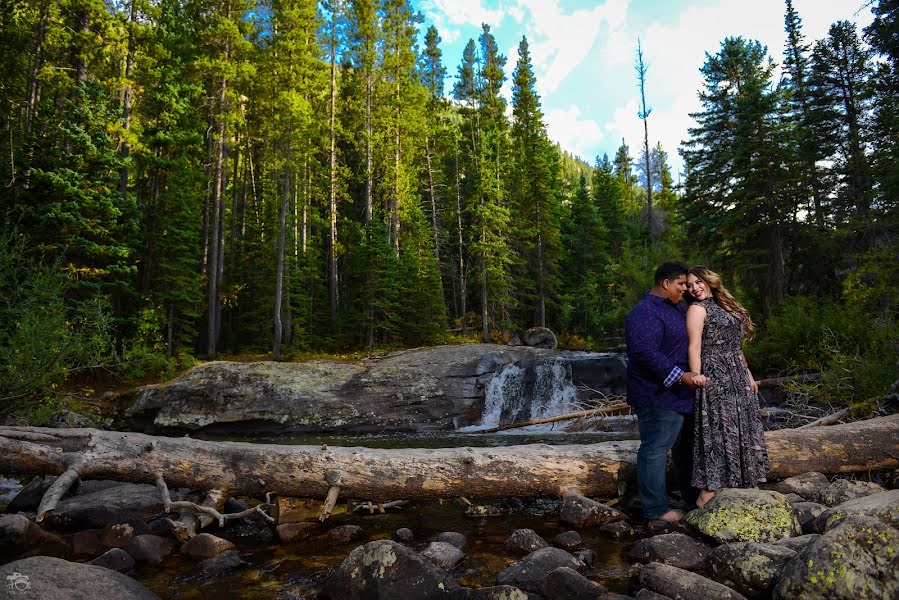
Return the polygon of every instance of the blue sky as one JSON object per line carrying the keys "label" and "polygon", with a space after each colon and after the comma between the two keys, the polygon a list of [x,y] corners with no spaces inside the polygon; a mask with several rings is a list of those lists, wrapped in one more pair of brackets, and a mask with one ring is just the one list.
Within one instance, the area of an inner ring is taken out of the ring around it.
{"label": "blue sky", "polygon": [[[661,141],[677,174],[682,165],[676,150],[693,122],[688,113],[700,110],[697,94],[702,82],[699,71],[707,53],[716,53],[724,37],[740,35],[763,42],[776,62],[782,61],[785,34],[783,30],[785,3],[779,0],[412,0],[414,7],[424,15],[425,26],[436,25],[443,40],[441,46],[448,74],[447,91],[451,90],[465,43],[480,34],[482,22],[489,24],[499,46],[508,59],[507,76],[510,80],[522,34],[528,38],[549,136],[565,148],[591,163],[596,155],[606,153],[612,156],[624,137],[636,158],[643,134],[642,123],[637,116],[638,96],[634,67],[638,37],[647,63],[647,103],[653,110],[649,118],[650,145]],[[863,0],[793,0],[801,19],[807,43],[825,37],[831,22],[846,19],[864,27],[873,19]],[[511,96],[507,81],[506,98]]]}

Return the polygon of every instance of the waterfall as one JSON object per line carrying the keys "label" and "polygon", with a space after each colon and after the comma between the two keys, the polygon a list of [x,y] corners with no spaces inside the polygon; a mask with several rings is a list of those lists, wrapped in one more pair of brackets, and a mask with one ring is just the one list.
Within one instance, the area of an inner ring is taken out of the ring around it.
{"label": "waterfall", "polygon": [[[564,414],[576,410],[576,389],[572,382],[572,367],[568,360],[560,357],[533,361],[527,360],[505,365],[486,386],[485,404],[480,424],[463,430],[485,429],[508,423],[537,419]],[[544,424],[516,430],[517,432],[528,431],[548,431],[553,424]]]}

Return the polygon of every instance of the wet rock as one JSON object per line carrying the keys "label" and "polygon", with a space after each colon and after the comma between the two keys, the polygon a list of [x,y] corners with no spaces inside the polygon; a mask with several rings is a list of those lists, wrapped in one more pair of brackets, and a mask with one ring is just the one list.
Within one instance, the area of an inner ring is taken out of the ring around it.
{"label": "wet rock", "polygon": [[20,514],[0,515],[0,562],[7,562],[15,559],[41,555],[68,558],[72,553],[72,549],[62,538],[46,531],[25,516]]}
{"label": "wet rock", "polygon": [[120,548],[112,548],[103,554],[92,560],[89,564],[106,568],[123,573],[131,571],[134,567],[136,561],[126,551]]}
{"label": "wet rock", "polygon": [[511,585],[529,592],[540,593],[543,579],[548,573],[560,567],[566,567],[576,570],[582,568],[580,561],[569,553],[558,548],[548,547],[536,551],[515,562],[498,573],[496,580],[498,585]]}
{"label": "wet rock", "polygon": [[568,531],[556,535],[553,539],[553,544],[558,547],[569,552],[583,548],[583,541],[579,533],[575,531]]}
{"label": "wet rock", "polygon": [[497,518],[506,516],[510,513],[508,508],[495,505],[472,505],[467,507],[465,512],[465,516],[475,518]]}
{"label": "wet rock", "polygon": [[824,505],[813,502],[797,502],[792,505],[794,515],[800,526],[803,533],[818,533],[817,520],[818,516],[828,508]]}
{"label": "wet rock", "polygon": [[406,528],[400,528],[394,533],[393,538],[396,541],[405,544],[411,544],[414,540],[414,534],[410,529]]}
{"label": "wet rock", "polygon": [[844,518],[853,515],[874,517],[899,529],[899,489],[896,489],[849,500],[837,506],[822,512],[818,517],[816,524],[819,532],[829,529]]}
{"label": "wet rock", "polygon": [[361,527],[354,525],[340,525],[329,530],[313,539],[318,544],[344,544],[364,538],[366,535],[364,531]]}
{"label": "wet rock", "polygon": [[[639,591],[635,596],[635,600],[673,600],[668,596],[662,595],[644,588]],[[604,597],[604,600],[608,597]]]}
{"label": "wet rock", "polygon": [[75,556],[95,556],[107,548],[102,541],[101,536],[103,530],[97,529],[90,529],[74,533],[71,538],[72,550]]}
{"label": "wet rock", "polygon": [[317,523],[309,522],[298,522],[296,523],[282,523],[276,527],[276,533],[280,541],[284,543],[289,543],[303,540],[308,538],[321,530]]}
{"label": "wet rock", "polygon": [[604,524],[599,529],[600,532],[616,539],[632,538],[636,535],[636,531],[633,525],[626,521],[616,521],[616,522]]}
{"label": "wet rock", "polygon": [[772,542],[785,537],[792,537],[801,533],[801,529],[793,514],[791,506],[779,492],[754,489],[722,489],[703,507],[687,513],[685,523],[720,543],[728,543],[742,541]]}
{"label": "wet rock", "polygon": [[94,600],[159,600],[158,596],[130,577],[104,567],[71,562],[58,558],[41,556],[23,559],[0,566],[0,581],[19,587],[13,589],[25,588],[20,597],[44,600],[81,600],[87,598]]}
{"label": "wet rock", "polygon": [[[94,482],[84,482],[78,494],[58,502],[55,512],[58,517],[63,518],[69,513],[88,508],[107,508],[114,512],[136,513],[142,516],[148,516],[162,511],[163,507],[161,498],[156,486],[148,484],[122,483],[117,482],[97,489],[89,486]],[[173,500],[180,499],[179,495],[173,493]]]}
{"label": "wet rock", "polygon": [[56,476],[36,476],[30,480],[15,497],[7,505],[6,512],[11,513],[33,510],[37,508],[45,492],[52,484],[56,480]]}
{"label": "wet rock", "polygon": [[[634,597],[621,594],[614,593],[610,593],[602,596],[600,600],[634,600]],[[665,598],[667,597],[661,597],[660,595],[656,595],[658,597]]]}
{"label": "wet rock", "polygon": [[205,560],[199,563],[198,568],[205,579],[216,579],[224,576],[230,573],[234,569],[247,563],[242,559],[238,550],[228,550],[216,556]]}
{"label": "wet rock", "polygon": [[816,472],[807,472],[796,476],[789,477],[781,481],[768,486],[768,488],[786,495],[792,493],[800,496],[807,500],[814,498],[818,491],[828,486],[830,482],[824,474]]}
{"label": "wet rock", "polygon": [[643,566],[632,578],[631,585],[634,590],[645,588],[653,592],[681,600],[745,600],[744,596],[719,583],[692,572],[672,566],[659,563],[650,563]]}
{"label": "wet rock", "polygon": [[100,537],[101,542],[105,547],[112,548],[123,548],[127,546],[130,541],[136,534],[134,526],[129,523],[117,523],[106,526],[101,532]]}
{"label": "wet rock", "polygon": [[556,336],[549,328],[543,327],[532,327],[524,332],[520,338],[523,345],[527,346],[550,349],[555,349],[558,343]]}
{"label": "wet rock", "polygon": [[235,549],[235,545],[231,542],[208,533],[201,533],[184,543],[180,548],[179,553],[186,557],[199,560],[212,558],[224,552]]}
{"label": "wet rock", "polygon": [[818,491],[814,499],[817,502],[830,507],[836,506],[850,500],[861,498],[867,496],[884,492],[884,488],[874,483],[862,481],[854,481],[843,479],[837,479],[824,488]]}
{"label": "wet rock", "polygon": [[762,594],[769,591],[779,579],[787,562],[797,555],[795,551],[782,545],[751,542],[737,542],[716,547],[709,553],[707,561],[709,577],[750,597]]}
{"label": "wet rock", "polygon": [[85,415],[69,410],[59,410],[50,416],[46,426],[53,428],[96,428],[97,424],[90,418]]}
{"label": "wet rock", "polygon": [[137,561],[146,562],[152,564],[158,564],[167,556],[171,553],[174,548],[174,543],[167,539],[151,534],[144,534],[133,537],[125,550]]}
{"label": "wet rock", "polygon": [[581,549],[573,552],[573,556],[575,556],[582,564],[584,569],[588,569],[592,568],[595,560],[595,552],[590,549]]}
{"label": "wet rock", "polygon": [[594,600],[607,592],[607,588],[586,578],[576,571],[567,567],[560,567],[547,574],[542,583],[542,593],[549,600]]}
{"label": "wet rock", "polygon": [[525,555],[539,549],[548,547],[550,545],[532,529],[518,529],[504,542],[504,546],[509,550],[517,554]]}
{"label": "wet rock", "polygon": [[598,526],[612,522],[624,520],[626,515],[622,512],[580,495],[574,494],[566,494],[563,499],[560,515],[560,521],[579,528]]}
{"label": "wet rock", "polygon": [[796,552],[800,552],[806,546],[820,537],[820,534],[815,533],[779,540],[773,543],[774,545],[786,547]]}
{"label": "wet rock", "polygon": [[899,536],[899,530],[869,516],[848,516],[836,526],[808,545],[787,563],[780,581],[775,588],[773,597],[777,600],[854,600],[863,598],[890,599],[899,597]]}
{"label": "wet rock", "polygon": [[448,571],[453,569],[460,564],[465,559],[465,554],[456,546],[446,542],[436,541],[429,544],[420,554],[425,557],[440,568]]}
{"label": "wet rock", "polygon": [[475,589],[471,588],[462,588],[450,594],[449,600],[535,600],[540,597],[528,593],[513,586],[503,585],[498,586],[479,588]]}
{"label": "wet rock", "polygon": [[224,506],[225,513],[239,513],[244,511],[248,509],[249,507],[247,503],[244,499],[233,497],[229,497]]}
{"label": "wet rock", "polygon": [[140,514],[124,510],[103,506],[91,507],[87,506],[78,508],[67,509],[62,513],[51,513],[45,520],[52,529],[72,532],[87,529],[102,529],[109,525],[120,523],[129,523],[138,534],[149,533],[149,527]]}
{"label": "wet rock", "polygon": [[706,557],[710,550],[709,546],[687,535],[680,533],[668,533],[638,540],[631,549],[629,556],[631,560],[644,563],[651,562],[658,562],[692,571],[703,571]]}
{"label": "wet rock", "polygon": [[276,533],[274,528],[260,517],[248,517],[229,521],[225,528],[216,533],[221,537],[237,543],[245,540],[249,540],[253,543],[274,543],[276,539]]}
{"label": "wet rock", "polygon": [[648,533],[652,535],[658,535],[668,533],[683,533],[687,531],[687,527],[684,520],[677,522],[669,522],[656,519],[647,522],[646,528]]}
{"label": "wet rock", "polygon": [[460,549],[464,547],[466,543],[466,538],[463,534],[456,532],[441,532],[435,541],[448,543]]}
{"label": "wet rock", "polygon": [[368,543],[353,550],[340,566],[325,582],[319,597],[335,600],[367,600],[374,597],[380,600],[429,600],[437,598],[446,598],[460,587],[449,574],[406,546],[390,540],[379,540]]}

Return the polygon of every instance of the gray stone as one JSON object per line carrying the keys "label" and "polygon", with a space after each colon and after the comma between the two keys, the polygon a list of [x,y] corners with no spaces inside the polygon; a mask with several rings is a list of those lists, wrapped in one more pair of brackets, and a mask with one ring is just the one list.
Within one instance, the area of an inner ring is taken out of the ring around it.
{"label": "gray stone", "polygon": [[464,547],[466,543],[466,538],[463,534],[456,532],[441,532],[435,541],[441,542],[445,542],[453,545],[460,549]]}
{"label": "gray stone", "polygon": [[248,509],[249,507],[247,503],[244,499],[233,497],[229,497],[224,506],[224,511],[227,513],[239,513],[244,511]]}
{"label": "gray stone", "polygon": [[12,588],[23,593],[14,596],[7,591],[8,597],[33,598],[43,600],[83,600],[87,598],[94,600],[160,600],[156,595],[132,578],[105,567],[71,562],[59,558],[42,556],[23,559],[0,566],[0,581],[7,585],[12,584],[18,587]]}
{"label": "gray stone", "polygon": [[214,557],[206,559],[199,563],[198,568],[205,579],[213,579],[222,577],[226,575],[236,568],[247,563],[241,557],[239,551],[235,550],[228,550]]}
{"label": "gray stone", "polygon": [[590,549],[582,549],[574,552],[573,551],[573,555],[581,562],[585,569],[589,569],[592,568],[595,560],[595,552]]}
{"label": "gray stone", "polygon": [[174,543],[165,538],[151,534],[144,534],[132,538],[129,543],[126,550],[136,561],[146,562],[152,564],[158,564],[167,556],[171,553],[174,548]]}
{"label": "gray stone", "polygon": [[825,505],[813,502],[797,502],[792,505],[794,515],[800,525],[801,529],[803,533],[819,533],[817,522],[817,517],[827,509]]}
{"label": "gray stone", "polygon": [[59,410],[50,416],[46,426],[53,428],[96,428],[97,424],[90,418],[85,415],[69,410]]}
{"label": "gray stone", "polygon": [[631,583],[632,587],[637,590],[645,588],[653,592],[681,600],[745,600],[744,596],[733,590],[719,583],[692,572],[672,566],[659,563],[650,563],[643,566],[633,577]]}
{"label": "gray stone", "polygon": [[72,553],[72,549],[62,538],[46,531],[22,514],[6,514],[0,516],[0,562],[7,562],[15,559],[41,555],[68,558]]}
{"label": "gray stone", "polygon": [[794,493],[786,493],[788,494],[783,494],[785,499],[791,504],[795,504],[800,502],[804,502],[807,500],[804,497]]}
{"label": "gray stone", "polygon": [[583,548],[583,541],[579,533],[575,531],[568,531],[560,533],[553,538],[553,544],[558,547],[570,552]]}
{"label": "gray stone", "polygon": [[183,544],[179,551],[181,555],[192,559],[201,560],[212,558],[224,552],[236,549],[235,545],[231,542],[208,533],[202,533],[197,535]]}
{"label": "gray stone", "polygon": [[497,585],[511,585],[529,592],[540,593],[543,579],[548,573],[560,567],[568,567],[575,570],[582,568],[581,562],[569,553],[558,548],[548,547],[536,551],[515,562],[498,573],[496,579]]}
{"label": "gray stone", "polygon": [[464,560],[465,555],[460,548],[447,542],[436,541],[429,544],[420,554],[439,567],[448,571],[453,569],[459,565]]}
{"label": "gray stone", "polygon": [[875,518],[867,516],[849,516],[803,549],[787,563],[780,581],[775,587],[773,596],[775,600],[826,600],[893,599],[899,596],[899,531]]}
{"label": "gray stone", "polygon": [[769,591],[779,579],[787,562],[797,555],[795,551],[782,545],[751,542],[738,542],[715,547],[707,556],[707,572],[711,578],[749,597],[760,595]]}
{"label": "gray stone", "polygon": [[604,524],[599,529],[599,531],[616,539],[632,538],[636,535],[636,531],[633,525],[626,521],[616,521],[616,522]]}
{"label": "gray stone", "polygon": [[529,600],[539,598],[513,586],[502,585],[498,586],[479,588],[462,588],[452,593],[449,598],[451,600]]}
{"label": "gray stone", "polygon": [[303,540],[308,538],[321,530],[317,523],[309,522],[298,522],[296,523],[285,523],[279,524],[276,528],[276,533],[280,541],[285,543],[289,543]]}
{"label": "gray stone", "polygon": [[410,529],[406,528],[400,528],[394,533],[393,538],[395,541],[406,544],[411,544],[414,540],[414,534]]}
{"label": "gray stone", "polygon": [[807,500],[814,498],[818,491],[828,486],[830,482],[824,474],[816,472],[808,472],[795,476],[789,477],[779,482],[770,485],[769,489],[785,494],[795,493]]}
{"label": "gray stone", "polygon": [[344,544],[364,538],[366,535],[364,531],[361,527],[354,525],[340,525],[329,530],[314,538],[315,543],[320,545],[329,544]]}
{"label": "gray stone", "polygon": [[668,533],[638,540],[631,549],[629,556],[631,560],[644,563],[651,562],[658,562],[692,571],[703,571],[706,557],[710,550],[709,546],[687,535],[680,533]]}
{"label": "gray stone", "polygon": [[132,538],[136,535],[135,529],[130,523],[117,523],[108,525],[101,531],[100,538],[101,543],[106,547],[111,548],[122,548],[126,547]]}
{"label": "gray stone", "polygon": [[861,498],[874,494],[881,493],[885,491],[883,487],[871,482],[859,481],[855,481],[844,479],[837,479],[824,488],[818,491],[814,499],[815,501],[830,507],[834,507],[850,500]]}
{"label": "gray stone", "polygon": [[654,592],[645,588],[638,591],[635,597],[635,600],[673,600],[667,596]]}
{"label": "gray stone", "polygon": [[899,489],[895,489],[865,496],[847,501],[823,512],[818,516],[817,525],[819,533],[830,528],[847,516],[869,516],[874,517],[899,529]]}
{"label": "gray stone", "polygon": [[810,534],[806,534],[801,536],[786,538],[773,542],[773,544],[791,549],[796,552],[800,552],[803,548],[820,537],[820,534],[814,533]]}
{"label": "gray stone", "polygon": [[714,498],[702,507],[686,514],[685,523],[720,543],[728,543],[742,541],[771,542],[787,537],[791,537],[801,534],[801,529],[793,513],[792,508],[782,494],[773,491],[754,489],[728,489],[719,490]]}
{"label": "gray stone", "polygon": [[447,598],[460,587],[449,574],[406,546],[390,540],[379,540],[368,543],[353,550],[340,566],[325,582],[319,597],[335,600],[367,600],[373,598],[380,600],[429,600],[437,598]]}
{"label": "gray stone", "polygon": [[588,579],[573,569],[566,567],[560,567],[547,574],[542,583],[542,593],[549,600],[595,600],[607,592],[607,588]]}
{"label": "gray stone", "polygon": [[622,512],[580,495],[574,494],[565,494],[560,514],[561,521],[579,528],[598,526],[625,519],[626,515]]}
{"label": "gray stone", "polygon": [[36,476],[29,481],[9,503],[5,511],[9,513],[19,512],[37,509],[44,494],[49,488],[55,480],[56,476]]}
{"label": "gray stone", "polygon": [[507,516],[510,512],[508,508],[499,506],[492,504],[486,504],[482,505],[472,505],[467,507],[464,513],[466,517],[477,518],[499,518]]}
{"label": "gray stone", "polygon": [[550,545],[532,529],[517,529],[504,543],[505,547],[515,553],[525,555],[542,548],[548,547]]}
{"label": "gray stone", "polygon": [[120,572],[129,572],[134,568],[135,562],[133,558],[124,550],[120,548],[113,548],[98,557],[92,560],[89,564],[107,568]]}
{"label": "gray stone", "polygon": [[524,332],[521,337],[522,345],[549,349],[555,349],[558,343],[556,336],[549,328],[543,327],[532,327]]}
{"label": "gray stone", "polygon": [[[635,600],[634,597],[621,594],[614,593],[610,593],[601,597],[601,600]],[[666,597],[656,594],[657,598],[666,599]],[[648,594],[653,592],[650,592],[647,590]]]}

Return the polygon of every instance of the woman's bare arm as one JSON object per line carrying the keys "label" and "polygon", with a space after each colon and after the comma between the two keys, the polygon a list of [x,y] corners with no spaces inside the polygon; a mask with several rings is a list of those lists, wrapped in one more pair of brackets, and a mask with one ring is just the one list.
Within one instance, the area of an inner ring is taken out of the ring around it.
{"label": "woman's bare arm", "polygon": [[690,371],[697,373],[701,373],[701,359],[702,337],[706,316],[706,309],[702,306],[698,304],[693,304],[687,309],[686,320],[686,324],[688,339],[688,359]]}

